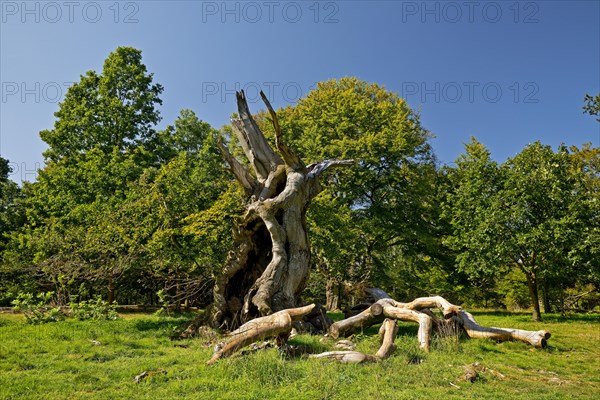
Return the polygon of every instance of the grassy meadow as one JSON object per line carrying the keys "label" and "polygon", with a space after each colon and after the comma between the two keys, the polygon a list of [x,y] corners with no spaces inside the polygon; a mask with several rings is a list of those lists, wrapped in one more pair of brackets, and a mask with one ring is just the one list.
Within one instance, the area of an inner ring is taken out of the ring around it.
{"label": "grassy meadow", "polygon": [[[0,399],[299,399],[436,399],[440,398],[583,399],[596,398],[600,393],[600,314],[575,314],[564,320],[559,315],[546,315],[543,323],[534,323],[526,313],[474,312],[474,316],[482,325],[511,327],[531,330],[544,329],[553,332],[547,349],[535,349],[524,343],[435,337],[430,354],[425,354],[418,349],[415,324],[401,323],[396,343],[398,348],[391,358],[377,364],[347,365],[303,357],[287,359],[273,348],[222,360],[210,367],[204,365],[214,350],[201,339],[171,341],[169,337],[176,327],[193,316],[161,317],[145,314],[125,314],[121,320],[100,322],[70,320],[42,325],[28,325],[21,314],[0,314]],[[375,327],[351,338],[359,350],[373,354],[379,346]],[[333,349],[333,342],[321,343],[318,336],[298,335],[290,343],[306,345],[317,351]],[[464,380],[465,366],[478,362],[484,369],[473,384]],[[149,375],[135,383],[134,377],[147,370]]]}

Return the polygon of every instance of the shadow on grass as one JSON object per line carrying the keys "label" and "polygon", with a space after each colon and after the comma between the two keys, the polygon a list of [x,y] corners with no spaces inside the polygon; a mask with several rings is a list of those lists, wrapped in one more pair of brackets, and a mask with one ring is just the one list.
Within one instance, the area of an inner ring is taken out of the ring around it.
{"label": "shadow on grass", "polygon": [[168,318],[170,319],[143,319],[135,321],[133,327],[138,331],[144,332],[147,331],[164,331],[171,332],[174,328],[180,324],[185,322],[181,320],[175,319]]}

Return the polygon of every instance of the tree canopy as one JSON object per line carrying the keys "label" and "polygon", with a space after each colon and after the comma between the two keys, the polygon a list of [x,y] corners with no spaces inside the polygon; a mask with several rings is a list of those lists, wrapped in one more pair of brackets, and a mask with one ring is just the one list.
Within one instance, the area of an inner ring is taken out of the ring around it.
{"label": "tree canopy", "polygon": [[[25,182],[21,187],[10,179],[10,163],[0,156],[0,302],[6,304],[21,291],[54,290],[58,301],[67,302],[72,295],[85,299],[97,294],[124,303],[159,303],[207,305],[235,241],[246,208],[261,198],[250,187],[268,187],[269,166],[258,166],[252,154],[244,162],[245,144],[235,132],[252,119],[277,157],[275,164],[287,168],[275,192],[296,172],[308,174],[335,159],[356,161],[353,166],[326,173],[300,213],[305,220],[310,244],[311,273],[305,298],[327,299],[328,308],[340,308],[352,295],[351,287],[380,286],[397,298],[441,294],[457,302],[508,307],[513,302],[532,307],[534,318],[541,317],[541,310],[564,309],[570,293],[597,290],[600,285],[600,149],[590,144],[552,148],[536,141],[505,162],[496,161],[486,147],[473,137],[453,165],[439,165],[431,146],[432,135],[422,124],[418,114],[398,95],[377,84],[350,77],[322,82],[295,105],[250,114],[246,109],[234,115],[234,124],[215,129],[190,110],[185,110],[163,130],[159,129],[162,87],[143,63],[141,50],[120,46],[106,58],[101,71],[87,71],[70,87],[55,116],[54,126],[39,133],[48,148],[44,153],[45,163],[35,182]],[[583,111],[598,117],[598,96],[585,95]],[[246,185],[239,186],[231,170],[246,171]],[[266,251],[262,264],[268,265],[274,254]],[[275,220],[282,224],[284,214],[276,214]]]}

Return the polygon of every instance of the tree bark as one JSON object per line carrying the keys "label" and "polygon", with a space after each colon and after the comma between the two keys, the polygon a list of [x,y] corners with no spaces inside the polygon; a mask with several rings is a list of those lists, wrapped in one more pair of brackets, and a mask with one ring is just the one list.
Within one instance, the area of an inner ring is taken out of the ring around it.
{"label": "tree bark", "polygon": [[550,300],[550,284],[547,278],[543,278],[545,279],[542,279],[542,300],[544,313],[551,313],[553,312]]}
{"label": "tree bark", "polygon": [[533,309],[532,319],[535,321],[540,321],[542,320],[541,316],[539,300],[537,278],[534,272],[525,271],[531,301]]}
{"label": "tree bark", "polygon": [[536,347],[541,347],[543,348],[547,346],[547,340],[550,338],[551,334],[545,330],[531,331],[507,328],[482,327],[476,322],[471,314],[465,311],[461,311],[458,316],[460,322],[470,338],[487,338],[499,341],[514,340],[526,342]]}
{"label": "tree bark", "polygon": [[375,356],[380,359],[384,359],[389,357],[395,350],[397,346],[395,345],[394,340],[398,330],[398,327],[396,321],[392,319],[386,319],[381,326],[379,333],[382,342],[381,346]]}
{"label": "tree bark", "polygon": [[110,305],[114,302],[115,298],[115,287],[114,276],[110,273],[108,277],[107,300]]}
{"label": "tree bark", "polygon": [[271,116],[275,132],[276,152],[267,141],[250,113],[244,92],[237,93],[239,119],[232,119],[234,130],[252,171],[233,156],[224,144],[219,143],[219,149],[229,168],[249,197],[245,214],[234,229],[234,243],[221,274],[216,278],[213,293],[213,305],[211,309],[210,322],[213,327],[225,327],[232,329],[256,317],[268,315],[277,311],[294,307],[308,277],[310,264],[310,253],[306,222],[306,213],[309,201],[322,190],[319,181],[320,175],[330,167],[353,164],[351,160],[340,161],[330,160],[306,166],[282,141],[281,132],[276,114],[265,95],[261,94]]}
{"label": "tree bark", "polygon": [[355,363],[374,362],[379,360],[378,358],[370,355],[355,351],[332,351],[328,352],[323,353],[310,355],[309,358],[323,358],[337,361],[343,363]]}
{"label": "tree bark", "polygon": [[209,365],[213,364],[220,358],[229,356],[244,347],[256,341],[273,336],[277,337],[279,342],[285,342],[291,333],[293,323],[311,312],[316,305],[312,304],[308,306],[280,311],[265,317],[257,318],[244,324],[236,330],[230,333],[230,339],[219,349],[215,352],[213,356],[207,363]]}
{"label": "tree bark", "polygon": [[342,284],[333,278],[328,278],[326,286],[326,309],[329,311],[336,311],[340,309],[340,303],[342,288]]}
{"label": "tree bark", "polygon": [[340,337],[342,335],[346,335],[365,328],[380,322],[384,319],[383,315],[383,306],[377,302],[362,312],[356,315],[346,319],[338,321],[331,325],[328,332],[331,337],[336,338]]}

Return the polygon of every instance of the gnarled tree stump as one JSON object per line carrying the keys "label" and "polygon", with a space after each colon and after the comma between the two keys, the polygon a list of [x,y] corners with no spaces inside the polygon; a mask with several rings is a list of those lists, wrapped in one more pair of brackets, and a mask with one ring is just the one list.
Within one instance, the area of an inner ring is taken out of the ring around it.
{"label": "gnarled tree stump", "polygon": [[219,142],[219,149],[230,170],[244,189],[249,198],[244,216],[234,230],[234,243],[221,274],[215,280],[210,320],[212,326],[232,329],[253,318],[268,315],[274,312],[295,307],[300,293],[304,288],[310,265],[310,253],[306,222],[306,213],[309,201],[322,190],[318,177],[330,167],[353,164],[352,160],[328,160],[315,164],[307,165],[283,143],[276,114],[263,92],[261,95],[270,113],[275,131],[275,150],[267,141],[250,113],[244,92],[237,92],[239,119],[232,119],[234,130],[251,170],[243,163],[236,159],[225,145]]}

